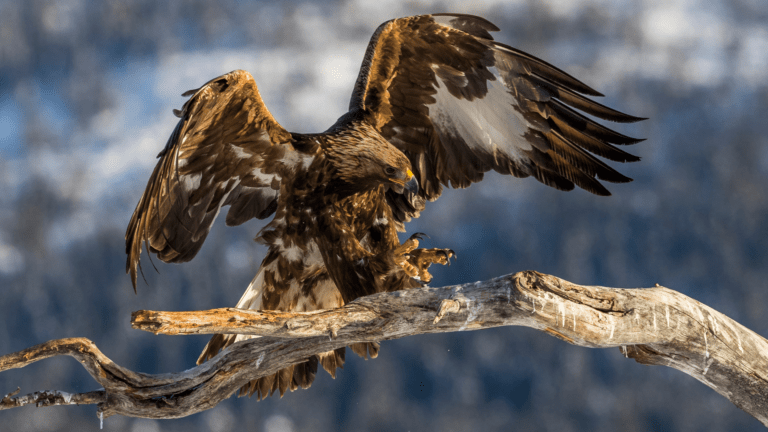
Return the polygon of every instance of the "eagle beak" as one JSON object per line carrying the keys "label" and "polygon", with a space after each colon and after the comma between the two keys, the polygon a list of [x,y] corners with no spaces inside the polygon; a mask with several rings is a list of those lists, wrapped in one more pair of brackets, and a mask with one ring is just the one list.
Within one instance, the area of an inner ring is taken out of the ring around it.
{"label": "eagle beak", "polygon": [[418,193],[419,189],[419,184],[417,180],[413,174],[409,169],[407,172],[409,179],[405,184],[405,189],[411,193],[411,194],[415,194]]}

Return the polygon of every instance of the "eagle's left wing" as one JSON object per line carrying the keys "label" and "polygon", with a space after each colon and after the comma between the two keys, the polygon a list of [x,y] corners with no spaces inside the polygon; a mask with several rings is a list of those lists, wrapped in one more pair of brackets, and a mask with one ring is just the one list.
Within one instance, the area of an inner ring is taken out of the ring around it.
{"label": "eagle's left wing", "polygon": [[532,176],[543,183],[561,190],[571,190],[576,185],[597,195],[609,195],[608,190],[598,181],[623,182],[631,181],[598,159],[594,155],[621,162],[634,161],[638,159],[611,144],[631,144],[641,141],[613,131],[580,114],[577,110],[604,119],[619,122],[634,122],[642,119],[617,112],[582,95],[602,95],[556,67],[516,49],[494,41],[488,31],[499,31],[496,26],[482,18],[466,15],[435,14],[396,19],[382,24],[372,36],[350,103],[350,111],[363,112],[384,137],[404,152],[410,159],[422,189],[417,197],[388,195],[398,220],[403,221],[418,213],[425,199],[434,200],[442,193],[442,185],[463,188],[482,179],[484,173],[491,170],[520,177]]}

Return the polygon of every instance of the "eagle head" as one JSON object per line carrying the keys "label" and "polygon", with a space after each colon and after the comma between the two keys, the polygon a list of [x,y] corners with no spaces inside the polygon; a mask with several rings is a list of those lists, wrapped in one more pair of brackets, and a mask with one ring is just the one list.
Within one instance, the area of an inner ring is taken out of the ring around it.
{"label": "eagle head", "polygon": [[325,152],[340,179],[361,191],[374,189],[380,185],[391,188],[398,193],[402,193],[406,190],[413,194],[418,192],[419,185],[413,173],[411,163],[404,153],[399,150],[382,137],[374,128],[364,122],[350,124],[348,127],[329,136]]}

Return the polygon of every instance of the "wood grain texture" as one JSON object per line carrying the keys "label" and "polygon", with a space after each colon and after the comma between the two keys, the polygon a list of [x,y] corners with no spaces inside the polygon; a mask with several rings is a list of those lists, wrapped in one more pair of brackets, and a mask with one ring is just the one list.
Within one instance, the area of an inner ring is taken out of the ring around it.
{"label": "wood grain texture", "polygon": [[[104,398],[77,396],[86,403],[98,403],[98,412],[106,417],[116,414],[152,418],[177,418],[212,408],[247,382],[305,360],[310,356],[358,342],[381,341],[419,334],[474,330],[502,326],[523,326],[535,328],[573,344],[593,348],[619,347],[625,356],[644,364],[665,365],[679,370],[703,382],[766,425],[768,419],[768,341],[719,312],[678,292],[660,286],[644,289],[621,289],[579,285],[531,270],[482,282],[439,288],[425,288],[377,294],[361,298],[338,309],[302,313],[262,312],[228,309],[192,312],[136,311],[131,319],[134,328],[166,334],[237,333],[264,336],[237,343],[202,365],[181,373],[154,375],[135,373],[113,363],[100,352],[92,342],[82,338],[55,340],[0,358],[0,371],[16,368],[56,355],[69,355],[78,359],[105,391]],[[1,409],[21,406],[20,398],[10,394],[0,402]]]}

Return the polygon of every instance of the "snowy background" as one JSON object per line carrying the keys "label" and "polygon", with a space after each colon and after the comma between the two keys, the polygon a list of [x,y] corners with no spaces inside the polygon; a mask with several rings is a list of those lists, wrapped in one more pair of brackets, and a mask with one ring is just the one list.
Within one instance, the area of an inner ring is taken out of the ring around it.
{"label": "snowy background", "polygon": [[[616,129],[648,140],[630,149],[644,160],[618,168],[636,181],[609,187],[614,196],[602,199],[580,190],[564,194],[535,182],[492,175],[468,190],[448,191],[407,229],[430,234],[429,246],[454,248],[460,259],[450,268],[435,269],[434,286],[481,280],[530,268],[580,283],[619,287],[668,286],[718,309],[762,335],[768,335],[768,190],[768,11],[764,0],[407,1],[393,2],[366,0],[258,2],[189,0],[167,3],[153,1],[0,0],[0,353],[10,353],[55,338],[82,336],[92,339],[115,363],[150,374],[191,368],[208,337],[155,336],[129,328],[131,310],[193,310],[235,305],[266,251],[251,241],[263,224],[257,220],[232,230],[220,220],[192,264],[145,266],[148,284],[140,283],[136,296],[124,271],[124,230],[162,147],[176,122],[171,110],[184,104],[180,94],[232,69],[246,69],[254,75],[268,107],[283,126],[298,133],[323,131],[344,113],[365,47],[374,29],[386,19],[420,13],[452,11],[484,16],[503,29],[493,37],[560,66],[606,95],[605,104],[651,120]],[[526,328],[504,328],[470,333],[424,336],[383,343],[379,359],[365,362],[353,355],[335,381],[322,371],[311,389],[260,402],[233,397],[211,410],[180,420],[156,421],[115,417],[105,420],[105,431],[178,431],[489,430],[626,431],[763,430],[758,422],[710,389],[680,372],[624,360],[619,349],[593,350],[573,346]],[[89,391],[99,387],[71,358],[58,358],[0,374],[0,394],[50,389]],[[4,428],[21,431],[98,430],[94,406],[14,409],[0,414]]]}

